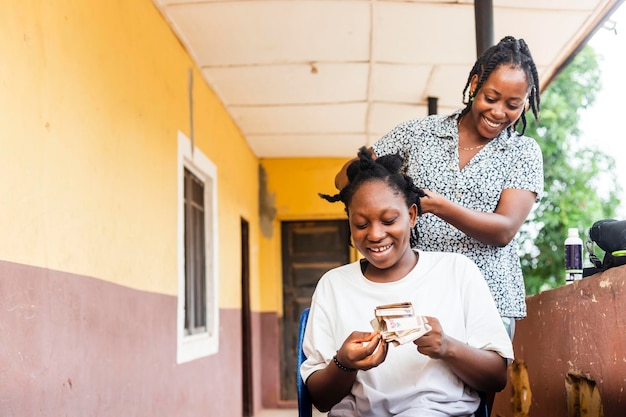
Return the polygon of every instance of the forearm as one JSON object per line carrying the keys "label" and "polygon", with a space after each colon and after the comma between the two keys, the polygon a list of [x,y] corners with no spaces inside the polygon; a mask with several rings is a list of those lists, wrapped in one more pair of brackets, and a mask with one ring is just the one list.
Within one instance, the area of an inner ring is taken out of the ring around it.
{"label": "forearm", "polygon": [[354,161],[352,159],[345,164],[337,174],[335,178],[335,186],[340,192],[348,183],[347,172],[347,168],[350,163]]}
{"label": "forearm", "polygon": [[314,405],[322,412],[326,412],[342,400],[345,396],[349,394],[356,379],[356,374],[360,371],[349,372],[339,369],[332,361],[325,368],[317,371],[310,375],[306,382],[307,387]]}
{"label": "forearm", "polygon": [[428,197],[420,199],[424,212],[433,214],[455,227],[467,235],[484,243],[496,246],[505,246],[513,239],[526,219],[535,202],[536,194],[528,190],[512,189],[505,189],[501,193],[498,203],[494,212],[484,212],[471,209],[451,201],[439,194],[426,190]]}
{"label": "forearm", "polygon": [[519,229],[517,223],[512,221],[505,216],[495,213],[482,212],[467,208],[453,202],[447,200],[440,205],[438,210],[432,213],[456,228],[465,234],[481,242],[495,246],[505,246],[512,240]]}
{"label": "forearm", "polygon": [[506,360],[494,351],[483,350],[472,347],[455,339],[450,339],[447,343],[447,350],[445,358],[441,358],[450,368],[454,373],[468,385],[477,390],[487,392],[499,392],[505,387],[507,379],[507,367]]}

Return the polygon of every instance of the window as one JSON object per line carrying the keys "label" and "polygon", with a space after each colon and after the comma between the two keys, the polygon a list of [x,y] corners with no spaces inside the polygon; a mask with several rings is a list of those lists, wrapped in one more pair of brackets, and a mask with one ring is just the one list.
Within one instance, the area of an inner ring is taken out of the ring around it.
{"label": "window", "polygon": [[219,316],[217,289],[217,254],[216,169],[213,163],[197,148],[193,148],[190,140],[180,132],[178,138],[178,274],[177,363],[183,363],[218,352]]}
{"label": "window", "polygon": [[184,233],[185,271],[185,322],[184,331],[185,335],[207,332],[206,285],[206,252],[205,237],[204,182],[194,175],[189,169],[184,168],[184,217],[185,229]]}

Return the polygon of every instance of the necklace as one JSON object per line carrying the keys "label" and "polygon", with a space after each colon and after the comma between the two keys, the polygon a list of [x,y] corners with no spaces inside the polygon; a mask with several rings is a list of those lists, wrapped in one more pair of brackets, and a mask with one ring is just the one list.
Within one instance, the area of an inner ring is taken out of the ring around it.
{"label": "necklace", "polygon": [[460,147],[461,150],[467,151],[471,151],[476,149],[480,149],[484,147],[487,143],[472,147]]}

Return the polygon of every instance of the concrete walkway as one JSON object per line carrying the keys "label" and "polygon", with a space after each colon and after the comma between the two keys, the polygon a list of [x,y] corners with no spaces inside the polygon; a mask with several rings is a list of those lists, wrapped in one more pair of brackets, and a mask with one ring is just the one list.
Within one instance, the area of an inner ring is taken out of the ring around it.
{"label": "concrete walkway", "polygon": [[[259,412],[256,417],[298,417],[298,409],[264,409]],[[326,413],[322,413],[313,408],[313,417],[321,417],[326,416]]]}

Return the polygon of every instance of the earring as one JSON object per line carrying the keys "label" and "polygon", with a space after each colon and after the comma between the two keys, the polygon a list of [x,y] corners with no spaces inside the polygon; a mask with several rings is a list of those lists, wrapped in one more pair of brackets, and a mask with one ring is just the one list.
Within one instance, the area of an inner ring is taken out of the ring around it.
{"label": "earring", "polygon": [[470,91],[469,96],[469,101],[472,102],[474,101],[474,92],[472,91]]}

